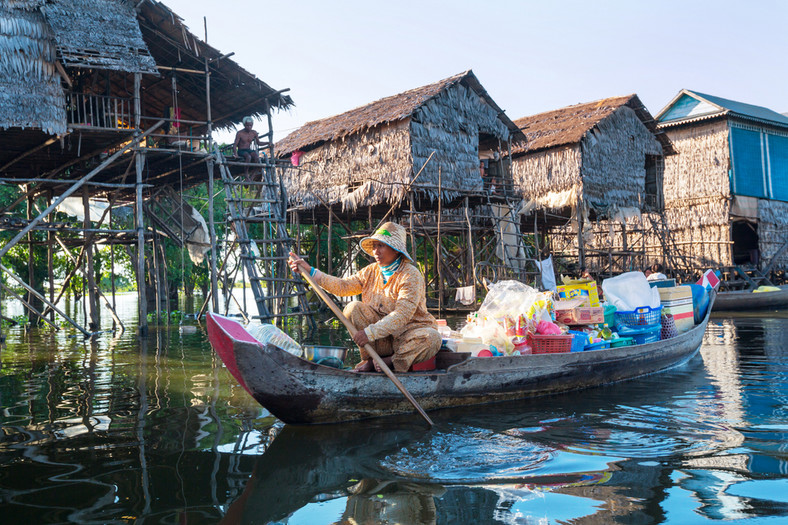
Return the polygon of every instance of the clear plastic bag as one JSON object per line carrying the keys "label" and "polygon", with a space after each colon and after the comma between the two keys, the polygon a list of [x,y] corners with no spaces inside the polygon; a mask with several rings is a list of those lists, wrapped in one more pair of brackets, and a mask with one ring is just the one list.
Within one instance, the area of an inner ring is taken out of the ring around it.
{"label": "clear plastic bag", "polygon": [[529,311],[534,304],[540,297],[539,292],[533,288],[521,282],[512,280],[507,280],[496,283],[491,286],[485,299],[478,312],[480,317],[487,317],[497,319],[502,319],[506,317],[516,318],[521,314]]}
{"label": "clear plastic bag", "polygon": [[258,341],[264,345],[271,344],[298,357],[303,356],[303,350],[300,345],[287,334],[277,327],[271,324],[264,323],[257,325],[250,325],[246,327],[247,332],[251,335]]}

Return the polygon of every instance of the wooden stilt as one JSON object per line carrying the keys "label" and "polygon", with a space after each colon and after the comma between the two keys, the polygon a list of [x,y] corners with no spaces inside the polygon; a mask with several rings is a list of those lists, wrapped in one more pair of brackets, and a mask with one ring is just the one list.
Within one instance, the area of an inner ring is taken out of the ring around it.
{"label": "wooden stilt", "polygon": [[137,286],[138,290],[139,330],[140,335],[146,336],[148,332],[147,315],[147,308],[145,270],[145,249],[144,226],[143,203],[143,171],[146,155],[144,151],[139,151],[137,155],[136,174],[137,187],[136,190],[136,218],[137,240]]}
{"label": "wooden stilt", "polygon": [[218,250],[214,216],[214,163],[213,159],[209,159],[207,164],[208,168],[208,197],[210,241],[211,245],[210,272],[210,278],[211,282],[210,289],[210,294],[212,302],[212,311],[218,312],[217,251]]}
{"label": "wooden stilt", "polygon": [[[49,297],[50,303],[54,303],[55,286],[54,279],[53,249],[54,239],[54,232],[51,230],[47,232],[47,267],[49,287]],[[51,205],[53,194],[52,190],[48,191],[47,206]],[[55,315],[54,311],[50,311],[50,322],[54,323],[55,319]],[[50,214],[49,219],[50,227],[54,222],[54,215]]]}
{"label": "wooden stilt", "polygon": [[[85,235],[85,247],[87,267],[86,276],[86,283],[88,294],[88,305],[89,319],[88,326],[90,331],[94,332],[99,330],[100,324],[98,309],[97,286],[94,275],[95,262],[94,259],[94,243]],[[90,212],[89,193],[87,187],[83,187],[82,195],[84,215],[83,225],[85,229],[91,228]]]}

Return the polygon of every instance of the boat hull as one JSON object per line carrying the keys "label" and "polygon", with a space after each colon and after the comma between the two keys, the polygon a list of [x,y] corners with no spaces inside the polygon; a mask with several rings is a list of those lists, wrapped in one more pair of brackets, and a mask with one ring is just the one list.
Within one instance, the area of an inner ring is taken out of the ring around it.
{"label": "boat hull", "polygon": [[751,291],[738,291],[722,292],[718,293],[714,306],[714,311],[750,311],[784,309],[788,307],[788,287],[784,287],[779,291],[754,293]]}
{"label": "boat hull", "polygon": [[[396,374],[399,380],[425,410],[500,402],[583,389],[635,378],[664,370],[682,364],[694,356],[700,347],[709,315],[703,322],[691,330],[672,339],[641,345],[585,352],[482,358],[471,358],[442,370]],[[249,340],[232,340],[232,365],[238,373],[236,377],[260,404],[287,424],[321,424],[381,417],[413,412],[413,407],[391,381],[383,374],[356,373],[316,364],[292,355],[272,345],[265,346]],[[220,343],[216,340],[227,336],[221,325],[235,321],[209,314],[209,337],[214,346]]]}

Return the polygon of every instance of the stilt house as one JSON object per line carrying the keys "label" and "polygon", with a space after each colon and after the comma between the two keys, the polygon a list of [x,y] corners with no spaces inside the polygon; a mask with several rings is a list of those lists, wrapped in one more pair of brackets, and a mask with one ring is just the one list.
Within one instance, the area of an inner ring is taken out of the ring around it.
{"label": "stilt house", "polygon": [[440,189],[444,199],[451,200],[464,192],[482,188],[483,182],[479,167],[480,152],[489,151],[507,152],[512,141],[522,140],[522,134],[485,90],[471,70],[435,83],[398,94],[323,120],[309,122],[276,144],[276,156],[292,160],[302,168],[285,179],[291,205],[311,208],[326,204],[340,204],[344,211],[355,212],[359,209],[400,202],[411,188],[429,203],[436,201]]}
{"label": "stilt house", "polygon": [[[327,250],[321,252],[320,243],[313,247],[312,257],[321,262],[321,254],[328,254],[325,268],[351,272],[352,253],[358,247],[350,245],[342,268],[332,266],[331,225],[341,221],[346,228],[346,240],[356,239],[383,218],[390,217],[410,227],[411,245],[425,257],[423,264],[428,270],[428,297],[435,298],[437,307],[443,306],[444,289],[474,285],[474,271],[496,248],[496,234],[513,225],[505,193],[509,176],[508,155],[511,145],[524,139],[521,132],[489,95],[471,70],[440,81],[379,100],[336,116],[308,123],[276,144],[276,155],[293,166],[284,176],[294,222],[315,223],[319,239],[322,226],[328,226]],[[500,255],[506,264],[498,264],[497,276],[524,257],[522,246],[513,246],[511,255]],[[489,193],[493,173],[498,181],[494,196]],[[346,226],[353,220],[364,222],[360,230]],[[480,162],[485,165],[483,177]]]}
{"label": "stilt house", "polygon": [[679,154],[666,160],[664,178],[665,212],[667,221],[683,251],[700,267],[747,265],[756,268],[786,268],[788,262],[788,117],[770,109],[683,89],[657,114],[658,128],[669,137]]}
{"label": "stilt house", "polygon": [[[554,241],[553,251],[579,257],[581,266],[589,256],[588,266],[598,269],[610,259],[611,251],[626,257],[634,242],[626,238],[627,217],[639,216],[643,210],[658,210],[662,202],[661,180],[665,156],[674,153],[665,135],[657,132],[656,123],[637,95],[632,94],[567,107],[519,119],[514,122],[526,134],[527,142],[512,149],[512,174],[515,187],[525,201],[524,211],[537,210],[536,216]],[[617,225],[615,229],[607,223],[595,229],[594,224],[601,219],[612,220],[616,217]],[[633,261],[629,258],[625,264],[632,265]]]}
{"label": "stilt house", "polygon": [[[3,182],[25,185],[25,197],[0,212],[0,226],[19,233],[0,248],[0,258],[31,231],[49,225],[45,243],[49,253],[49,302],[55,302],[51,257],[57,241],[68,247],[86,247],[87,268],[91,269],[94,243],[127,244],[137,251],[133,259],[140,282],[140,328],[145,330],[145,281],[160,283],[161,268],[155,236],[165,234],[180,243],[194,241],[181,217],[194,211],[179,198],[181,188],[213,180],[213,164],[224,162],[214,153],[212,131],[237,125],[245,115],[269,117],[272,109],[292,106],[290,97],[261,81],[221,52],[189,32],[178,15],[156,0],[8,0],[0,3],[0,177]],[[111,207],[134,205],[136,228],[99,227],[87,219],[82,233],[60,230],[61,240],[51,227],[54,207],[72,193],[83,198],[87,209],[90,198],[107,197]],[[16,223],[8,211],[27,198],[29,211],[28,222]],[[92,325],[97,323],[96,287],[91,272],[83,270],[89,282]],[[34,210],[33,200],[43,198],[52,205],[40,214]],[[36,300],[44,300],[41,281],[21,284],[37,291]],[[209,247],[215,244],[203,238],[198,242]]]}

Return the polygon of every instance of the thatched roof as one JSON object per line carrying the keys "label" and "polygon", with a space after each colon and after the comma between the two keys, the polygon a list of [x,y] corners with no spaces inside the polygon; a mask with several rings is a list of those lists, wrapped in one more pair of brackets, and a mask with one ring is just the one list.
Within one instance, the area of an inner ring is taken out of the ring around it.
{"label": "thatched roof", "polygon": [[457,83],[462,83],[471,89],[498,113],[500,119],[510,130],[510,140],[515,141],[524,139],[516,125],[509,119],[481,85],[472,70],[462,73],[434,83],[379,100],[332,117],[307,123],[276,144],[276,156],[284,156],[298,150],[308,150],[328,141],[339,139],[384,124],[399,121],[409,117],[427,102]]}
{"label": "thatched roof", "polygon": [[157,73],[156,65],[149,53],[139,29],[132,3],[124,0],[56,0],[43,5],[42,10],[52,31],[57,45],[58,57],[65,66],[145,73]]}
{"label": "thatched roof", "polygon": [[[242,121],[243,117],[248,115],[257,116],[265,114],[267,107],[285,109],[293,105],[293,99],[281,90],[276,90],[246,70],[222,52],[206,43],[189,31],[181,18],[161,2],[153,0],[146,0],[138,8],[138,19],[144,40],[161,73],[168,72],[170,67],[204,71],[206,57],[211,71],[211,110],[214,129],[230,127]],[[185,120],[205,120],[205,77],[192,74],[174,72],[178,77],[180,105]],[[170,82],[159,82],[148,76],[143,81],[143,89],[147,100],[160,101],[149,106],[146,113],[150,115],[160,114],[159,106],[173,100]]]}
{"label": "thatched roof", "polygon": [[656,116],[660,128],[684,124],[728,115],[747,120],[784,127],[788,127],[788,115],[779,113],[767,108],[735,101],[686,89],[682,89]]}
{"label": "thatched roof", "polygon": [[247,115],[262,116],[271,108],[286,108],[294,104],[290,97],[266,84],[241,67],[224,53],[208,45],[191,33],[180,18],[162,3],[154,1],[104,0],[3,0],[0,4],[0,128],[36,128],[50,134],[66,133],[65,100],[60,76],[56,70],[59,60],[71,72],[73,67],[85,71],[101,69],[108,71],[109,95],[130,98],[132,82],[128,73],[142,72],[142,113],[149,117],[160,117],[173,102],[173,87],[169,77],[176,76],[178,99],[182,120],[207,121],[205,69],[207,59],[211,77],[211,118],[214,129],[228,128],[238,123]]}
{"label": "thatched roof", "polygon": [[635,93],[625,96],[613,97],[587,103],[579,104],[515,120],[515,124],[521,129],[527,138],[527,142],[513,147],[513,154],[524,154],[546,149],[579,143],[595,126],[620,108],[626,106],[634,110],[638,117],[660,142],[666,155],[675,153],[670,142],[664,134],[657,132],[655,121]]}
{"label": "thatched roof", "polygon": [[55,49],[46,21],[37,9],[42,2],[17,0],[8,4],[0,4],[0,128],[36,128],[51,134],[63,134],[66,130],[65,99],[55,67],[56,56]]}

